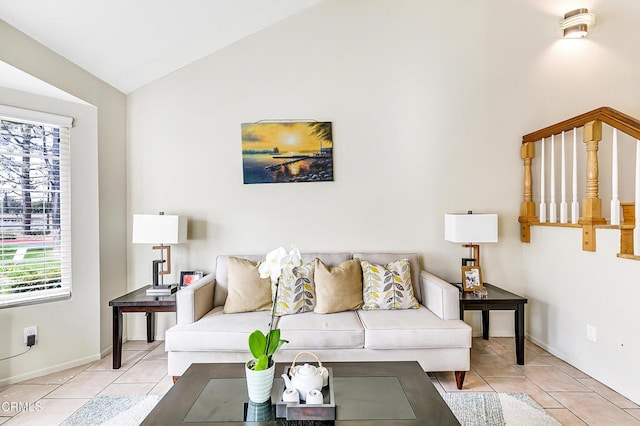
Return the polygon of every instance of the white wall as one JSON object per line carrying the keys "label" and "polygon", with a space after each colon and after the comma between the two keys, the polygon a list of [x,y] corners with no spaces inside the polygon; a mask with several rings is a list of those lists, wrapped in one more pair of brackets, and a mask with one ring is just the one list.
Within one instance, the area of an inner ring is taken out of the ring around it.
{"label": "white wall", "polygon": [[[620,382],[637,383],[638,372],[599,374],[612,359],[595,357],[584,360],[574,358],[570,338],[550,340],[535,327],[549,319],[539,300],[548,300],[556,311],[572,301],[551,287],[543,292],[533,260],[543,250],[559,250],[560,243],[538,249],[538,242],[522,247],[517,220],[522,193],[521,135],[606,104],[632,115],[640,116],[634,96],[639,92],[637,38],[627,37],[640,17],[639,5],[633,0],[591,1],[586,5],[598,13],[598,23],[587,40],[561,40],[558,23],[562,14],[576,5],[552,0],[432,1],[328,0],[131,94],[128,98],[128,221],[133,213],[167,212],[189,216],[191,241],[174,249],[174,269],[212,269],[216,253],[264,252],[276,246],[294,244],[302,250],[408,250],[421,252],[427,268],[449,280],[459,280],[459,258],[466,254],[459,246],[443,241],[443,214],[447,212],[497,212],[500,216],[500,243],[482,245],[484,280],[532,298],[527,310],[532,338],[632,398],[640,399]],[[335,183],[242,185],[240,123],[276,118],[308,118],[333,122]],[[149,265],[154,256],[150,247],[130,246],[128,284],[130,290],[150,282]],[[492,315],[492,335],[513,335],[512,314],[496,313]],[[599,289],[602,281],[592,274],[578,285],[571,279],[554,279],[557,287]],[[557,264],[547,275],[558,277],[586,263],[577,245],[574,264]],[[550,326],[559,337],[575,334],[573,325],[556,316]],[[144,339],[143,316],[129,322],[129,337]],[[602,301],[601,316],[618,312],[618,302]],[[162,317],[159,337],[174,320],[169,313]],[[613,263],[614,277],[626,276],[626,267]],[[479,333],[477,313],[466,316]],[[586,319],[590,307],[574,306]]]}
{"label": "white wall", "polygon": [[57,114],[74,118],[74,126],[71,130],[71,206],[73,219],[71,232],[72,238],[72,298],[67,300],[0,309],[0,340],[7,343],[2,345],[2,357],[23,352],[26,348],[23,339],[23,327],[38,325],[38,342],[27,354],[0,363],[0,385],[17,381],[95,360],[99,355],[99,336],[96,332],[100,327],[100,317],[95,314],[99,308],[99,283],[98,208],[98,177],[96,171],[98,164],[98,156],[96,132],[97,114],[95,107],[82,104],[63,101],[0,87],[0,103],[12,106]]}
{"label": "white wall", "polygon": [[[459,245],[443,242],[443,216],[445,212],[473,210],[499,212],[506,218],[517,215],[519,183],[515,178],[506,181],[481,165],[493,162],[506,165],[503,173],[517,177],[521,166],[512,158],[517,151],[518,134],[495,143],[498,150],[473,141],[485,139],[489,129],[486,88],[480,77],[486,75],[485,42],[475,34],[485,32],[485,22],[463,17],[458,31],[451,32],[442,16],[453,16],[464,2],[383,1],[326,2],[128,95],[129,129],[129,214],[164,212],[184,214],[191,219],[191,241],[173,249],[174,269],[212,269],[217,253],[246,252],[263,253],[278,245],[296,244],[301,250],[410,250],[423,253],[428,268],[452,279],[459,279],[459,258],[466,254]],[[242,183],[240,123],[275,118],[308,118],[333,122],[335,182],[329,183],[246,185]],[[508,219],[502,222],[500,246],[483,248],[488,277],[519,287],[519,270],[500,267],[499,247],[509,252],[518,252],[517,228],[510,227]],[[150,282],[151,247],[131,245],[129,267],[129,289],[137,288]],[[138,338],[145,336],[142,315],[128,327],[129,337]],[[505,198],[491,200],[495,185],[501,185]],[[473,12],[482,16],[482,7],[470,5]]]}
{"label": "white wall", "polygon": [[[640,390],[637,385],[637,380],[640,376],[640,336],[637,330],[637,307],[635,296],[640,266],[638,261],[617,258],[616,254],[619,250],[619,231],[599,228],[596,232],[597,253],[581,251],[581,229],[532,227],[532,243],[523,245],[523,269],[527,271],[526,281],[529,300],[529,334],[531,339],[566,361],[636,402],[640,401]],[[586,324],[596,327],[596,342],[587,341]],[[618,350],[619,343],[624,343],[624,349]]]}
{"label": "white wall", "polygon": [[[619,232],[610,230],[597,230],[597,253],[582,252],[580,229],[532,228],[532,243],[521,245],[523,281],[528,298],[528,333],[530,338],[556,355],[636,402],[640,402],[640,390],[636,384],[640,377],[637,361],[640,357],[640,335],[635,331],[631,282],[640,272],[640,263],[615,257],[619,250]],[[499,71],[492,85],[502,107],[498,114],[519,127],[518,133],[522,135],[601,106],[610,106],[634,117],[640,117],[637,95],[640,89],[637,71],[640,67],[637,38],[631,36],[640,17],[640,3],[628,0],[594,1],[580,4],[597,13],[597,23],[587,39],[578,41],[555,39],[552,33],[555,17],[577,5],[561,2],[530,2],[534,8],[523,12],[516,2],[499,2],[492,13],[506,22],[508,16],[527,16],[524,22],[526,34],[535,34],[531,39],[495,37],[492,45],[498,54],[494,69]],[[610,138],[601,149],[603,214],[608,217],[609,178],[604,171],[610,159]],[[596,325],[598,341],[593,343],[586,340],[586,324]],[[621,177],[621,188],[628,189],[633,169],[628,167]],[[627,345],[624,355],[616,351],[615,346],[621,340]],[[494,26],[496,33],[512,29]]]}
{"label": "white wall", "polygon": [[107,301],[124,293],[126,286],[126,247],[125,184],[126,104],[125,95],[84,71],[0,20],[0,60],[82,100],[95,107],[83,107],[23,93],[2,91],[0,102],[25,108],[42,109],[78,118],[71,135],[74,152],[72,186],[73,247],[74,275],[73,298],[69,301],[0,310],[1,338],[3,351],[15,353],[24,349],[22,334],[24,326],[39,325],[39,343],[28,354],[0,364],[0,384],[12,382],[81,363],[109,352],[112,333],[111,311]]}

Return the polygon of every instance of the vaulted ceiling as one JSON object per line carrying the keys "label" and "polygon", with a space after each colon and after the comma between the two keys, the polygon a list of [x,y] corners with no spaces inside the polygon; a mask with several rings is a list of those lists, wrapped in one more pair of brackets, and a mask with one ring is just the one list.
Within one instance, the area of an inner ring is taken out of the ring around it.
{"label": "vaulted ceiling", "polygon": [[322,0],[33,0],[0,0],[0,18],[37,41],[123,92],[128,93],[269,26],[317,3]]}

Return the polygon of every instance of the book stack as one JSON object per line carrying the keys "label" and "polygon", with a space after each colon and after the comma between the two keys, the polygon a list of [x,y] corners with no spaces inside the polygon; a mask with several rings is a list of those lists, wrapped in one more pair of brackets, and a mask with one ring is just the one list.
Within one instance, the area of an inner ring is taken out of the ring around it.
{"label": "book stack", "polygon": [[163,285],[153,286],[146,290],[146,296],[154,296],[156,297],[161,296],[169,296],[177,291],[177,284],[172,284],[170,285]]}

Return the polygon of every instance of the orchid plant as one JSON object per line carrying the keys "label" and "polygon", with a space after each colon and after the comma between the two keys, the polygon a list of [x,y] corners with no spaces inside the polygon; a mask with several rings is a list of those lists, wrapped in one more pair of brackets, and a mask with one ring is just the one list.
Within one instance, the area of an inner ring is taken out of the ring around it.
{"label": "orchid plant", "polygon": [[298,249],[294,247],[288,254],[282,246],[267,254],[265,261],[259,265],[260,278],[270,278],[273,286],[275,286],[274,298],[272,307],[268,333],[264,334],[259,330],[255,330],[249,337],[249,345],[250,351],[255,360],[252,370],[266,370],[272,363],[272,357],[281,346],[289,341],[280,338],[280,329],[273,328],[278,291],[279,278],[285,274],[292,274],[294,268],[302,265],[301,256]]}

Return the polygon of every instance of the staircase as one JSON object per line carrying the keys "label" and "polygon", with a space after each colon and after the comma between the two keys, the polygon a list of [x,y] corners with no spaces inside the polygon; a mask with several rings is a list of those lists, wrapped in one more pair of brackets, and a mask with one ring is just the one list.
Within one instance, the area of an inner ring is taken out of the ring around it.
{"label": "staircase", "polygon": [[[522,136],[521,157],[523,161],[523,199],[519,218],[522,242],[531,242],[530,226],[549,226],[578,227],[582,229],[582,250],[596,251],[596,228],[605,226],[620,229],[620,250],[619,257],[640,260],[640,244],[634,248],[634,241],[640,241],[640,229],[636,229],[635,223],[640,221],[640,211],[636,212],[635,202],[640,199],[640,121],[609,107],[602,107]],[[610,186],[607,216],[603,215],[603,204],[600,192],[603,178]],[[599,159],[604,134],[603,150],[609,160],[603,163]],[[620,202],[620,192],[634,201]],[[579,147],[578,138],[585,144]],[[571,200],[566,196],[570,190]]]}

